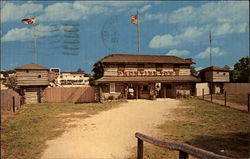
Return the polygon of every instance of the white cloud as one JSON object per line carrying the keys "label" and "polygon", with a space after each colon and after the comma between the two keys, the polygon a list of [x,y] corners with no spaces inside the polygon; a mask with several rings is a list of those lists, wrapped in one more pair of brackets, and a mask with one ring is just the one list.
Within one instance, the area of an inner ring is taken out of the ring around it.
{"label": "white cloud", "polygon": [[171,46],[175,46],[179,44],[181,42],[177,40],[179,39],[174,39],[176,38],[171,35],[167,34],[165,35],[161,35],[163,36],[157,35],[154,37],[153,38],[150,42],[149,46],[151,47],[149,48],[165,48]]}
{"label": "white cloud", "polygon": [[157,35],[153,37],[149,44],[150,48],[166,48],[179,45],[180,44],[194,42],[200,39],[205,36],[208,37],[209,35],[209,31],[213,32],[212,33],[212,36],[218,36],[236,33],[241,33],[249,31],[248,24],[246,23],[241,23],[234,25],[227,23],[226,23],[219,25],[215,26],[208,24],[210,25],[206,25],[199,27],[195,26],[191,26],[186,28],[179,34],[175,35],[167,34],[161,35]]}
{"label": "white cloud", "polygon": [[191,53],[187,50],[182,50],[172,49],[174,50],[170,50],[166,55],[170,55],[181,56],[185,56],[190,54]]}
{"label": "white cloud", "polygon": [[[207,48],[205,51],[201,52],[194,57],[202,59],[210,57],[210,48]],[[220,48],[216,47],[215,48],[211,48],[211,52],[212,56],[221,56],[225,55],[225,52],[221,51]]]}
{"label": "white cloud", "polygon": [[34,17],[35,16],[39,13],[43,11],[43,5],[38,4],[34,4],[30,3],[19,5],[20,4],[9,3],[5,3],[2,9],[1,14],[1,22],[14,21],[21,21],[21,19],[26,18]]}
{"label": "white cloud", "polygon": [[33,29],[31,28],[26,28],[28,27],[22,28],[16,28],[8,31],[1,39],[1,41],[5,42],[10,41],[20,41],[24,42],[25,41],[29,41],[33,40],[34,35],[37,38],[42,37],[54,35],[53,34],[52,30],[53,28],[49,26],[39,25],[37,25],[34,29],[34,34],[33,33]]}
{"label": "white cloud", "polygon": [[146,13],[146,14],[142,16],[142,21],[145,22],[146,21],[157,20],[161,23],[162,23],[166,22],[168,17],[166,13],[160,13],[152,14]]}
{"label": "white cloud", "polygon": [[247,23],[241,23],[233,25],[229,23],[226,23],[216,26],[213,27],[212,30],[215,36],[230,34],[235,33],[242,33],[247,32],[249,28]]}
{"label": "white cloud", "polygon": [[152,5],[144,5],[144,6],[140,8],[139,12],[141,13],[146,11],[152,7]]}
{"label": "white cloud", "polygon": [[163,13],[145,14],[143,17],[143,21],[157,20],[161,23],[183,23],[188,24],[192,23],[192,25],[198,25],[195,27],[190,27],[186,28],[186,31],[179,35],[175,36],[175,38],[179,39],[178,36],[185,38],[186,36],[192,39],[196,39],[207,34],[211,30],[214,36],[219,36],[237,33],[243,33],[249,31],[249,1],[223,1],[221,2],[209,2],[205,4],[198,7],[188,6],[178,9],[169,13]]}
{"label": "white cloud", "polygon": [[20,20],[23,18],[36,17],[38,21],[53,21],[82,20],[86,19],[91,16],[96,15],[105,14],[109,14],[117,12],[134,12],[140,7],[140,12],[144,12],[152,7],[152,5],[148,4],[150,2],[130,1],[76,1],[71,3],[69,2],[60,2],[49,5],[45,7],[41,4],[33,4],[31,1],[21,5],[13,3],[4,3],[3,9],[1,13],[2,13],[2,22],[12,21],[16,20]]}
{"label": "white cloud", "polygon": [[199,38],[203,35],[203,33],[199,28],[195,27],[188,27],[181,33],[177,35],[172,35],[168,34],[162,35],[157,35],[151,39],[150,44],[149,43],[150,48],[165,48],[179,45],[184,43],[191,42]]}
{"label": "white cloud", "polygon": [[169,22],[172,23],[184,23],[191,22],[202,23],[217,22],[221,23],[230,22],[236,22],[234,23],[248,21],[249,17],[249,2],[247,1],[228,1],[222,2],[224,1],[220,2],[210,2],[200,6],[201,7],[194,7],[190,6],[178,9],[172,12],[169,16]]}

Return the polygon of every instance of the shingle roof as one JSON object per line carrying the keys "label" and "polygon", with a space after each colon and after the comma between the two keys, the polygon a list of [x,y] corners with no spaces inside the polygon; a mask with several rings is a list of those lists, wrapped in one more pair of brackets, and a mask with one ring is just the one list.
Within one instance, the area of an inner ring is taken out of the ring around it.
{"label": "shingle roof", "polygon": [[16,68],[16,70],[27,69],[40,70],[48,70],[48,68],[37,64],[26,64],[28,65],[21,66]]}
{"label": "shingle roof", "polygon": [[109,55],[100,60],[101,62],[108,63],[163,63],[180,64],[194,64],[194,62],[190,59],[185,59],[178,57],[174,56],[160,55],[144,55],[126,54],[113,54]]}
{"label": "shingle roof", "polygon": [[185,75],[181,76],[173,76],[155,77],[103,77],[95,81],[98,83],[109,82],[153,82],[151,81],[156,82],[201,82],[199,81],[201,80],[196,77],[189,75]]}
{"label": "shingle roof", "polygon": [[205,68],[199,71],[200,72],[213,71],[221,71],[228,72],[231,70],[224,68],[223,68],[216,66],[211,66],[206,68]]}

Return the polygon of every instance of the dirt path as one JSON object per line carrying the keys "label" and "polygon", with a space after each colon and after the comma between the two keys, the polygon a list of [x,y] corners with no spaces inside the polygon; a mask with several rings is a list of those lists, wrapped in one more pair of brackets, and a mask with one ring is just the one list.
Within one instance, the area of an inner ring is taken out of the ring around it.
{"label": "dirt path", "polygon": [[143,100],[129,101],[118,108],[103,112],[86,119],[78,119],[70,124],[77,124],[76,127],[71,128],[58,138],[47,142],[48,147],[42,155],[42,159],[62,158],[65,159],[105,159],[121,159],[126,158],[131,150],[138,143],[134,135],[137,131],[151,136],[157,132],[155,127],[164,121],[174,119],[174,115],[171,113],[171,109],[178,107],[178,101],[174,99],[158,99],[157,101]]}

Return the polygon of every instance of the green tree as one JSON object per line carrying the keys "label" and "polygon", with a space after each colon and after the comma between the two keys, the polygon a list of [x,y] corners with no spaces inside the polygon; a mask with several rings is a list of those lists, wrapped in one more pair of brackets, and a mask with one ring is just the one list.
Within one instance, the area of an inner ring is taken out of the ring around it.
{"label": "green tree", "polygon": [[3,83],[6,87],[16,90],[17,88],[17,81],[15,76],[9,76],[5,79],[7,80]]}
{"label": "green tree", "polygon": [[83,69],[79,68],[78,67],[77,72],[84,73],[85,71]]}
{"label": "green tree", "polygon": [[103,62],[97,61],[99,62],[96,62],[93,66],[92,72],[94,72],[93,76],[91,77],[90,78],[89,82],[90,80],[90,85],[95,85],[95,80],[99,79],[99,78],[103,77],[104,73],[105,64],[101,63]]}
{"label": "green tree", "polygon": [[250,72],[249,57],[244,57],[240,59],[234,66],[234,68],[232,72],[231,73],[231,80],[234,82],[249,82]]}
{"label": "green tree", "polygon": [[194,66],[192,66],[190,67],[191,71],[190,69],[191,73],[191,75],[196,76],[198,75],[198,70],[197,72]]}
{"label": "green tree", "polygon": [[99,79],[99,78],[103,77],[104,73],[104,71],[105,65],[101,62],[99,61],[95,63],[93,67],[92,72],[94,72],[93,78],[95,79]]}

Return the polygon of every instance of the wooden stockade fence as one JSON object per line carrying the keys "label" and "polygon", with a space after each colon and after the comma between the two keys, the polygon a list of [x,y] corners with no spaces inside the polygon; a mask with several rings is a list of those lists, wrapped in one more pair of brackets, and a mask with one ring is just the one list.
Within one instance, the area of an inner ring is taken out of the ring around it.
{"label": "wooden stockade fence", "polygon": [[143,141],[150,143],[156,146],[179,151],[179,159],[188,159],[188,156],[189,154],[196,157],[203,159],[233,159],[228,157],[219,155],[212,152],[207,151],[190,145],[182,143],[177,143],[160,141],[153,138],[137,132],[135,135],[135,136],[138,140],[137,151],[137,159],[143,159]]}
{"label": "wooden stockade fence", "polygon": [[21,98],[19,94],[13,90],[12,89],[9,89],[5,90],[1,90],[1,110],[12,111],[14,112],[20,108],[22,104],[21,102]]}
{"label": "wooden stockade fence", "polygon": [[46,88],[44,91],[44,100],[45,102],[58,103],[74,103],[89,102],[93,102],[96,100],[95,97],[96,96],[95,92],[95,87],[72,87],[68,88]]}

